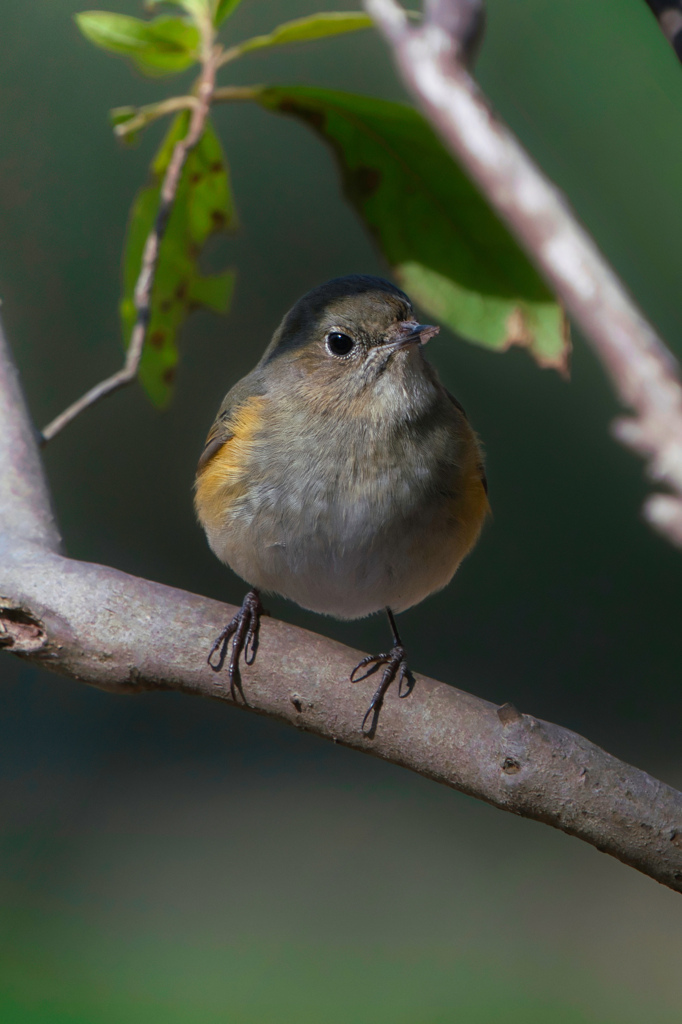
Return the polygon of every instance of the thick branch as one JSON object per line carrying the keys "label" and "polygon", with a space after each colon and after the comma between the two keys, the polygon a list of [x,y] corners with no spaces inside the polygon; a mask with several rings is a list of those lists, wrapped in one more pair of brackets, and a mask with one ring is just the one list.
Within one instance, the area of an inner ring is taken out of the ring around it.
{"label": "thick branch", "polygon": [[682,61],[682,2],[678,0],[644,0],[656,17],[663,32],[673,48],[678,58]]}
{"label": "thick branch", "polygon": [[[682,893],[682,795],[567,730],[519,713],[509,705],[500,708],[440,682],[418,676],[414,692],[404,701],[391,690],[381,712],[375,738],[368,739],[359,728],[375,681],[351,685],[349,675],[360,653],[316,635],[268,618],[262,622],[260,647],[255,665],[242,671],[243,692],[249,709],[407,768],[511,812],[550,824],[606,852]],[[108,568],[48,555],[42,564],[6,564],[0,568],[0,592],[14,598],[14,623],[19,607],[23,634],[16,625],[13,648],[44,667],[115,692],[172,689],[231,702],[225,674],[216,675],[205,661],[211,642],[236,609],[201,597],[133,577]]]}
{"label": "thick branch", "polygon": [[453,12],[462,9],[471,17],[471,0],[439,0],[427,8],[425,24],[413,28],[396,0],[365,0],[365,6],[390,44],[403,79],[454,156],[463,165],[518,238],[602,360],[623,403],[634,411],[635,416],[615,423],[616,436],[647,459],[651,477],[668,485],[673,493],[652,495],[645,504],[646,519],[676,545],[682,547],[682,390],[675,360],[635,305],[584,229],[580,226],[559,191],[542,174],[505,126],[496,118],[459,57],[461,44],[448,30],[454,22]]}
{"label": "thick branch", "polygon": [[15,367],[5,340],[3,329],[0,322],[0,449],[0,561],[4,557],[1,551],[10,535],[14,545],[23,541],[53,551],[61,550],[61,541],[52,510],[49,494],[35,438],[35,430],[29,418]]}
{"label": "thick branch", "polygon": [[[578,837],[682,893],[682,795],[566,730],[522,714],[507,704],[501,708],[445,685],[419,676],[408,701],[390,692],[381,711],[377,732],[371,739],[360,728],[374,680],[353,686],[348,678],[360,655],[320,636],[265,618],[257,662],[243,671],[243,690],[249,709],[392,762],[514,813],[545,822]],[[213,639],[237,610],[207,599],[127,575],[113,569],[70,560],[58,554],[36,445],[7,348],[0,348],[0,513],[4,513],[4,548],[0,562],[0,645],[49,669],[117,693],[170,688],[231,702],[225,674],[216,675],[205,661]]]}
{"label": "thick branch", "polygon": [[470,68],[482,41],[486,18],[485,5],[481,0],[424,0],[424,13],[427,20],[435,22],[441,26],[451,46]]}
{"label": "thick branch", "polygon": [[198,83],[196,100],[192,106],[192,112],[186,136],[176,144],[161,186],[159,208],[154,226],[145,243],[140,270],[134,293],[137,316],[132,331],[123,368],[93,387],[46,426],[42,432],[43,442],[49,441],[84,410],[104,397],[134,381],[138,370],[151,313],[152,291],[162,242],[188,154],[198,142],[203,132],[212,102],[219,51],[207,54]]}

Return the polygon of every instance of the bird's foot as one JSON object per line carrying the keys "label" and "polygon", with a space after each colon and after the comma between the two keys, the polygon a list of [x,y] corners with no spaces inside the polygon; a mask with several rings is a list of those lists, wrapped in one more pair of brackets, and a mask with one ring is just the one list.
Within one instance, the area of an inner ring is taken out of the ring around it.
{"label": "bird's foot", "polygon": [[[393,681],[398,678],[398,696],[402,698],[407,697],[414,687],[414,679],[407,663],[405,649],[401,643],[396,643],[388,652],[363,658],[351,672],[350,679],[352,683],[360,682],[376,672],[385,665],[379,686],[373,696],[362,722],[362,732],[371,738],[375,733],[378,717],[386,692]],[[369,728],[366,726],[370,719]]]}
{"label": "bird's foot", "polygon": [[[254,664],[258,648],[260,623],[261,616],[267,614],[262,605],[258,591],[254,589],[247,593],[240,609],[216,639],[207,658],[208,663],[214,671],[219,672],[224,665],[230,640],[232,640],[228,669],[231,699],[236,700],[236,690],[244,700],[239,669],[239,658],[243,651],[245,665]],[[219,656],[213,661],[216,652]]]}

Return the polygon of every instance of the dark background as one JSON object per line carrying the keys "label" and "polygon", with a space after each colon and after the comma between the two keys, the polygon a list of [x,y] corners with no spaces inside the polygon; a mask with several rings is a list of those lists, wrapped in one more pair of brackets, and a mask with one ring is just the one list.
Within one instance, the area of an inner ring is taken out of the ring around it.
{"label": "dark background", "polygon": [[[170,694],[116,697],[31,669],[6,654],[0,658],[0,844],[0,1019],[21,1022],[392,1022],[486,1024],[678,1022],[681,1008],[682,905],[678,896],[586,846],[535,823],[519,820],[384,764],[229,708]],[[414,668],[485,697],[564,724],[673,784],[682,779],[679,739],[682,717],[680,599],[681,556],[642,523],[639,510],[647,490],[641,463],[608,436],[617,405],[600,367],[577,334],[571,384],[537,368],[521,350],[500,356],[457,341],[444,330],[428,353],[468,411],[487,448],[494,519],[449,589],[400,618]],[[303,127],[245,104],[217,110],[215,119],[230,161],[241,229],[208,253],[208,265],[235,267],[239,277],[229,319],[196,314],[183,331],[177,398],[168,413],[156,413],[136,385],[86,413],[48,446],[45,460],[70,556],[100,562],[176,586],[239,603],[245,587],[213,558],[192,515],[191,490],[196,457],[224,391],[256,361],[284,310],[310,286],[338,274],[387,272],[340,193],[331,155]],[[108,108],[180,92],[178,80],[149,82],[81,39],[71,20],[77,0],[4,0],[0,14],[0,289],[4,320],[34,416],[40,426],[120,363],[119,266],[127,212],[163,130],[154,125],[136,150],[117,146],[106,121]],[[682,72],[643,0],[489,0],[489,27],[477,74],[499,111],[559,185],[673,350],[680,352],[680,268],[682,264]],[[312,83],[399,99],[403,96],[382,42],[371,32],[244,58],[224,81]],[[332,3],[245,0],[227,30],[237,40]],[[272,599],[272,613],[372,651],[385,643],[385,622],[334,623]],[[111,0],[111,9],[140,15],[137,0]]]}

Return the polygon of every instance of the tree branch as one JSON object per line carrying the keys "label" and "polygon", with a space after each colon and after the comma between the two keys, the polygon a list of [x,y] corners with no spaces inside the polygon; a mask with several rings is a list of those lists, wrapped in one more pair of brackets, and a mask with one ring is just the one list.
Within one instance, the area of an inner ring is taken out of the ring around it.
{"label": "tree branch", "polygon": [[207,53],[198,82],[196,100],[192,106],[192,112],[186,136],[176,144],[161,186],[159,208],[154,226],[146,240],[139,274],[135,289],[135,303],[137,318],[132,330],[123,368],[93,387],[46,426],[42,432],[43,443],[47,443],[84,410],[104,397],[125,386],[136,378],[151,313],[151,298],[161,245],[188,154],[200,139],[209,113],[215,86],[215,78],[220,52],[217,48]]}
{"label": "tree branch", "polygon": [[464,12],[460,25],[465,29],[472,14],[472,0],[436,0],[427,6],[424,24],[412,27],[397,0],[365,0],[365,6],[391,47],[402,78],[445,143],[517,237],[600,357],[623,403],[636,414],[614,423],[615,437],[647,459],[650,477],[667,485],[673,493],[657,493],[649,497],[644,506],[645,518],[674,544],[682,548],[682,388],[674,358],[636,306],[585,230],[581,227],[559,191],[552,185],[496,116],[465,68],[462,47],[466,41],[450,34],[458,11]]}
{"label": "tree branch", "polygon": [[[260,648],[255,665],[242,671],[243,691],[249,710],[386,760],[519,815],[547,823],[614,856],[673,889],[682,893],[682,794],[621,761],[568,730],[519,713],[508,704],[501,708],[442,683],[418,675],[414,692],[405,701],[389,690],[373,740],[363,735],[360,725],[374,682],[352,685],[348,677],[361,654],[322,637],[269,618],[262,622]],[[163,688],[231,702],[225,675],[216,675],[205,660],[214,637],[237,609],[202,597],[126,575],[116,570],[47,554],[41,564],[4,564],[0,569],[0,592],[10,594],[36,632],[26,643],[17,638],[11,648],[43,667],[121,694]]]}
{"label": "tree branch", "polygon": [[36,443],[35,429],[30,421],[19,382],[17,371],[6,343],[2,326],[0,321],[0,445],[0,562],[4,556],[3,550],[9,537],[15,545],[19,542],[34,544],[54,552],[61,550],[61,540],[52,509],[48,489]]}
{"label": "tree branch", "polygon": [[656,17],[661,29],[673,48],[678,58],[682,61],[682,2],[678,0],[644,0],[650,9]]}
{"label": "tree branch", "polygon": [[[396,764],[516,814],[542,821],[578,837],[682,893],[682,794],[617,759],[572,732],[520,713],[509,704],[500,708],[447,685],[420,676],[408,701],[388,692],[374,737],[365,736],[360,726],[374,680],[352,686],[348,677],[360,654],[330,640],[268,618],[262,624],[258,662],[244,670],[243,697],[248,709]],[[168,688],[232,703],[225,675],[216,675],[205,660],[212,641],[236,609],[205,598],[131,576],[114,569],[68,559],[59,554],[36,444],[8,350],[3,346],[0,351],[0,538],[0,646],[45,668],[120,694]]]}

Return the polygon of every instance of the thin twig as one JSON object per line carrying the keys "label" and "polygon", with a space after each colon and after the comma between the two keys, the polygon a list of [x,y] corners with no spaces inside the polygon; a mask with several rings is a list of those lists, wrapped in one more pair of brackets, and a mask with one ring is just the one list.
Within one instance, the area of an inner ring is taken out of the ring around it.
{"label": "thin twig", "polygon": [[679,60],[682,61],[682,0],[645,0],[648,6],[656,17],[661,29],[673,48]]}
{"label": "thin twig", "polygon": [[643,510],[648,521],[676,545],[682,547],[682,388],[675,359],[636,306],[554,185],[544,176],[508,129],[499,121],[464,66],[459,43],[445,28],[453,22],[452,12],[463,5],[470,9],[472,0],[440,0],[427,6],[425,24],[413,28],[397,0],[365,0],[366,8],[389,43],[403,79],[444,142],[512,230],[572,316],[604,364],[623,403],[636,414],[614,424],[615,436],[647,459],[650,477],[667,485],[673,493],[650,495]]}
{"label": "thin twig", "polygon": [[183,168],[190,150],[198,143],[205,126],[214,92],[216,68],[220,50],[212,50],[206,57],[198,83],[196,98],[186,136],[176,143],[161,186],[159,206],[155,223],[145,243],[140,270],[134,293],[137,316],[131,335],[123,368],[93,387],[46,426],[42,432],[43,445],[48,442],[83,411],[103,397],[129,384],[137,375],[151,312],[151,297],[161,244],[179,185]]}

